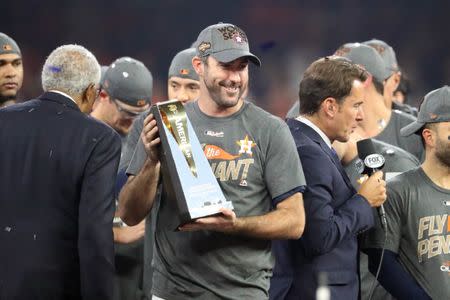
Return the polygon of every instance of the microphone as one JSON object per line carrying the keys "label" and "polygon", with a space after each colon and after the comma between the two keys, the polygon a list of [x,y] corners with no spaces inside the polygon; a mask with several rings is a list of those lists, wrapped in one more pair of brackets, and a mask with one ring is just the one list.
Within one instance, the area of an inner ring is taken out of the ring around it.
{"label": "microphone", "polygon": [[[362,160],[364,167],[362,174],[366,174],[369,176],[383,168],[385,163],[385,158],[380,154],[378,152],[377,154],[371,138],[367,139],[361,140],[357,142],[357,149],[359,158]],[[378,212],[382,225],[386,231],[387,225],[386,216],[383,204],[378,208]]]}

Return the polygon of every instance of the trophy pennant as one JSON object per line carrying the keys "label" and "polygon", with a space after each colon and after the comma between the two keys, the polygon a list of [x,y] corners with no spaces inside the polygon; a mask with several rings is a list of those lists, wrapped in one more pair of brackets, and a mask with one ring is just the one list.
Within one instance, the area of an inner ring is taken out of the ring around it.
{"label": "trophy pennant", "polygon": [[167,128],[175,139],[177,143],[179,148],[183,154],[192,173],[197,178],[197,171],[194,159],[193,158],[192,149],[188,133],[187,126],[187,118],[185,110],[181,102],[172,102],[170,103],[158,105],[164,123]]}

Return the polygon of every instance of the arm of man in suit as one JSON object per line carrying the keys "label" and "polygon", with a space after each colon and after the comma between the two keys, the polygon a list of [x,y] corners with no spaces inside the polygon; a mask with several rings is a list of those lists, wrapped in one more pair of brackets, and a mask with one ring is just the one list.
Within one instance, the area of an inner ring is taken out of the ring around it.
{"label": "arm of man in suit", "polygon": [[[342,240],[348,239],[373,226],[374,220],[372,209],[367,199],[374,201],[379,205],[386,199],[385,184],[383,180],[377,181],[381,177],[378,172],[376,176],[372,176],[364,183],[365,187],[363,195],[357,193],[350,195],[348,199],[334,199],[337,191],[332,190],[340,185],[344,185],[342,188],[345,189],[345,181],[337,170],[333,172],[334,165],[331,160],[322,150],[310,145],[306,145],[298,149],[300,156],[303,165],[308,186],[304,194],[306,216],[308,224],[302,238],[302,243],[308,256],[312,256],[321,255],[333,250]],[[332,203],[336,201],[343,201],[342,205],[335,207]]]}
{"label": "arm of man in suit", "polygon": [[78,236],[78,246],[80,266],[80,280],[82,299],[111,299],[114,285],[114,252],[112,226],[115,207],[114,198],[114,191],[115,179],[119,162],[121,145],[120,139],[116,133],[110,130],[102,137],[95,139],[95,144],[86,165],[81,184],[81,192],[79,205]]}
{"label": "arm of man in suit", "polygon": [[159,180],[160,172],[160,164],[159,155],[157,147],[160,142],[156,121],[150,113],[145,119],[141,138],[144,150],[137,149],[142,145],[138,144],[134,155],[141,155],[146,156],[144,164],[136,176],[130,175],[126,183],[122,189],[119,196],[119,214],[121,218],[127,225],[132,226],[136,225],[144,219],[148,214],[153,206]]}

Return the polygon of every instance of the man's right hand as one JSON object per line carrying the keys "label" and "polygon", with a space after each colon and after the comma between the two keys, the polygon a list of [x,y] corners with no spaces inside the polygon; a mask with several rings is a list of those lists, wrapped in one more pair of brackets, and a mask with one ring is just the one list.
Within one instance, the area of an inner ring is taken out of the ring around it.
{"label": "man's right hand", "polygon": [[146,152],[149,160],[155,163],[159,162],[159,152],[157,147],[160,143],[160,140],[157,126],[153,114],[150,113],[144,120],[144,124],[141,136],[144,146]]}
{"label": "man's right hand", "polygon": [[377,171],[371,176],[362,183],[358,193],[366,199],[369,203],[371,207],[378,207],[382,205],[386,200],[387,195],[386,194],[386,182],[382,179],[383,175],[382,171]]}

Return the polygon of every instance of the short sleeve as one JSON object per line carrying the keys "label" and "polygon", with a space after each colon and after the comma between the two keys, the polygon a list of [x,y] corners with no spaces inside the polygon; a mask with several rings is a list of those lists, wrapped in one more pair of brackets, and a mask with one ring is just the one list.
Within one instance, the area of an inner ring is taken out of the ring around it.
{"label": "short sleeve", "polygon": [[148,112],[144,112],[139,116],[135,120],[126,139],[125,145],[122,150],[122,154],[119,166],[119,172],[127,169],[132,159],[137,145],[140,140],[140,135],[142,131],[143,127],[143,123],[145,118],[148,114]]}
{"label": "short sleeve", "polygon": [[363,238],[363,248],[384,248],[398,254],[398,251],[401,239],[402,227],[402,223],[404,219],[405,208],[403,204],[405,200],[399,185],[392,182],[387,184],[387,200],[384,204],[387,224],[386,241],[386,245],[384,245],[385,238],[385,234],[378,217],[375,226],[367,232]]}
{"label": "short sleeve", "polygon": [[280,201],[277,197],[297,188],[306,185],[306,183],[300,159],[292,136],[287,125],[283,122],[274,132],[268,134],[270,141],[267,149],[264,173],[265,182],[272,197],[272,199],[276,198]]}

